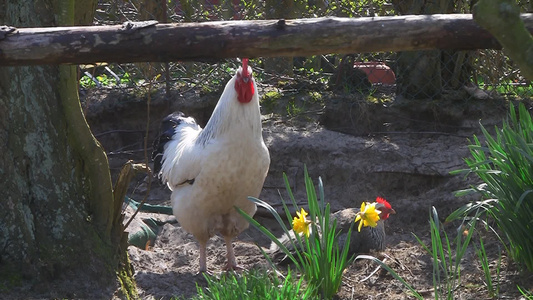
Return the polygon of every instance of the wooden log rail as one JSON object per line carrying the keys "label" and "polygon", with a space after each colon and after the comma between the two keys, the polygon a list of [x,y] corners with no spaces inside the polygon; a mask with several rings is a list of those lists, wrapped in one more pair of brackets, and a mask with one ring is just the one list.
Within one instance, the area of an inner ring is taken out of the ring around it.
{"label": "wooden log rail", "polygon": [[[159,24],[155,21],[139,22],[129,22],[122,25],[104,26],[25,28],[0,27],[0,66],[51,64],[73,64],[103,62],[182,61],[201,61],[237,57],[307,56],[330,53],[354,53],[443,49],[467,50],[478,49],[499,49],[500,45],[490,34],[475,23],[470,14],[443,14],[439,15],[416,15],[385,17],[341,18],[336,17],[288,20],[225,21],[198,23]],[[521,17],[529,31],[533,33],[533,14],[523,14]]]}

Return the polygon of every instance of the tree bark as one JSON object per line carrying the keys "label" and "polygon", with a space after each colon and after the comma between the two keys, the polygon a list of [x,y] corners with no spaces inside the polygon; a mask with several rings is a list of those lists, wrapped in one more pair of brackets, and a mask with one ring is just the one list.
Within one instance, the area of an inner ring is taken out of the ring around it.
{"label": "tree bark", "polygon": [[521,70],[523,75],[529,80],[533,80],[533,37],[527,30],[520,18],[520,10],[515,1],[505,0],[480,0],[474,7],[474,20],[483,27],[493,34],[502,45],[504,50],[514,62],[518,65]]}
{"label": "tree bark", "polygon": [[[82,113],[76,87],[77,78],[75,67],[71,66],[0,67],[0,70],[0,134],[0,177],[5,199],[0,202],[0,284],[4,298],[111,298],[118,286],[117,274],[127,275],[128,270],[118,267],[126,260],[124,242],[120,211],[115,209],[109,167],[105,153],[91,133]],[[8,23],[18,26],[46,26],[73,25],[75,16],[82,22],[93,18],[85,13],[74,13],[78,8],[74,1],[62,0],[54,2],[55,6],[50,6],[48,1],[35,1],[22,4],[15,0],[4,2],[5,10],[0,15],[0,24]],[[126,276],[120,276],[121,282],[129,282]]]}
{"label": "tree bark", "polygon": [[[356,53],[390,51],[404,51],[438,49],[468,50],[486,48],[499,48],[499,44],[493,37],[474,22],[471,15],[424,15],[412,16],[361,18],[326,18],[287,20],[233,21],[175,24],[130,23],[120,26],[104,26],[49,28],[21,28],[16,32],[8,34],[0,43],[0,65],[17,65],[110,62],[134,62],[143,61],[212,60],[235,57],[304,56],[331,53]],[[522,18],[529,30],[533,32],[533,14],[523,14]]]}

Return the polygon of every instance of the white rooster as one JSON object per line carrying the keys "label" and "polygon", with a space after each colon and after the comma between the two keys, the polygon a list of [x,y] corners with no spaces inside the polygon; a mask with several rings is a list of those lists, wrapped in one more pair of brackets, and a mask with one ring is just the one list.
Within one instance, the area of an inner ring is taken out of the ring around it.
{"label": "white rooster", "polygon": [[161,180],[166,183],[172,192],[171,199],[174,214],[182,227],[198,240],[200,248],[199,271],[206,272],[206,244],[213,235],[220,233],[224,238],[227,249],[227,261],[226,270],[238,269],[231,240],[248,227],[248,222],[234,209],[235,205],[251,216],[255,215],[256,205],[247,199],[248,196],[258,197],[263,186],[270,165],[270,156],[262,137],[262,128],[259,101],[256,84],[252,76],[252,70],[248,65],[248,59],[243,59],[242,65],[226,86],[204,130],[190,117],[186,117],[180,112],[169,115],[162,121],[160,137],[154,141],[154,170]]}

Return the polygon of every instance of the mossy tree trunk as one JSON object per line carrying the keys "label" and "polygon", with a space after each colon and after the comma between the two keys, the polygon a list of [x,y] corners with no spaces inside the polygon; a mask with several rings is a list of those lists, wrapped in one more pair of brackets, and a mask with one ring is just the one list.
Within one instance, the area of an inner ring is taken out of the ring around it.
{"label": "mossy tree trunk", "polygon": [[[4,67],[0,68],[0,160],[0,179],[3,190],[3,199],[0,204],[0,292],[9,299],[11,292],[13,297],[60,298],[111,298],[122,280],[117,279],[129,266],[126,259],[120,211],[114,201],[108,162],[105,153],[91,133],[82,113],[78,96],[76,70],[74,66],[33,66],[29,67]],[[18,27],[91,24],[96,1],[42,0],[28,1],[6,0],[0,12],[0,23]]]}

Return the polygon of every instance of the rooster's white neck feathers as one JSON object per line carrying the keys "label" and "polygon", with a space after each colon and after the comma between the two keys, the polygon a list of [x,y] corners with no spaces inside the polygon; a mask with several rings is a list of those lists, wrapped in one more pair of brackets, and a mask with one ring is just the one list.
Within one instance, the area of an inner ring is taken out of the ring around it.
{"label": "rooster's white neck feathers", "polygon": [[[235,80],[237,80],[236,74],[226,85],[222,95],[217,104],[213,112],[211,117],[203,130],[197,138],[196,143],[204,146],[212,139],[229,132],[233,133],[252,132],[244,136],[250,136],[254,138],[259,138],[262,134],[258,94],[255,81],[252,77],[254,88],[254,93],[250,102],[246,103],[239,102],[237,92],[235,88]],[[241,72],[242,68],[241,66],[237,72]],[[249,113],[255,109],[256,113]],[[249,67],[249,72],[251,75],[251,68]]]}

